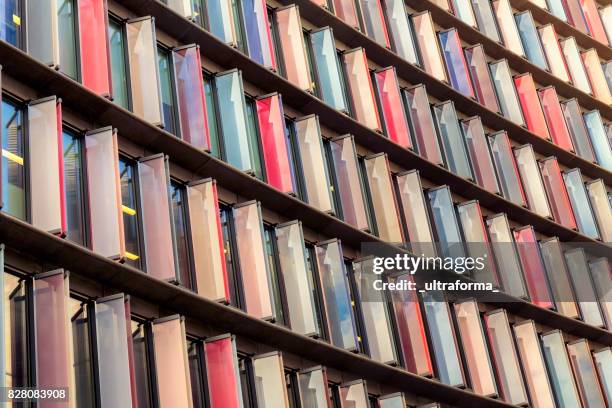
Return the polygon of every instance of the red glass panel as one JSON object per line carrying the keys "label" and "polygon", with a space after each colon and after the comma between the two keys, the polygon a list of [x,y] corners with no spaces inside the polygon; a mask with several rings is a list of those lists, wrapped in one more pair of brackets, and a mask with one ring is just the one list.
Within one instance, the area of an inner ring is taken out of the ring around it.
{"label": "red glass panel", "polygon": [[480,117],[477,116],[461,121],[461,123],[468,150],[469,155],[472,165],[477,183],[488,191],[499,195],[500,191],[492,161],[483,126]]}
{"label": "red glass panel", "polygon": [[204,349],[210,406],[212,408],[243,408],[240,384],[239,370],[234,336],[226,335],[214,338],[207,339],[204,344]]}
{"label": "red glass panel", "polygon": [[207,115],[206,98],[205,98],[199,46],[195,45],[184,46],[173,50],[173,60],[180,125],[180,133],[182,138],[187,142],[199,149],[210,151],[210,139]]}
{"label": "red glass panel", "polygon": [[540,161],[540,168],[544,185],[549,201],[554,220],[568,228],[575,230],[577,228],[576,221],[570,203],[568,194],[560,170],[556,157],[551,157]]}
{"label": "red glass panel", "polygon": [[343,20],[347,24],[355,28],[360,29],[360,25],[354,0],[333,0],[333,6],[336,16]]}
{"label": "red glass panel", "polygon": [[412,149],[412,145],[406,116],[401,99],[396,72],[394,66],[377,71],[374,76],[376,83],[377,92],[383,118],[383,123],[385,134],[392,140],[401,146]]}
{"label": "red glass panel", "polygon": [[538,89],[538,93],[543,111],[548,127],[552,141],[558,146],[568,151],[574,152],[574,149],[569,130],[565,121],[564,117],[555,88],[551,86]]}
{"label": "red glass panel", "polygon": [[256,104],[258,119],[259,133],[261,138],[266,175],[268,184],[285,193],[292,193],[295,191],[290,163],[287,143],[288,139],[285,133],[285,121],[280,94],[273,94],[267,96],[261,97],[256,100]]}
{"label": "red glass panel", "polygon": [[539,251],[538,244],[533,227],[527,226],[519,229],[515,229],[513,232],[516,243],[530,298],[533,303],[541,307],[552,309],[553,304],[546,279],[546,275],[542,259]]}
{"label": "red glass panel", "polygon": [[600,17],[598,10],[598,3],[594,0],[580,0],[581,5],[583,14],[586,24],[588,31],[592,37],[603,44],[607,45],[608,41],[607,36]]}
{"label": "red glass panel", "polygon": [[87,87],[96,93],[105,96],[110,95],[111,91],[111,85],[109,59],[107,17],[108,15],[107,0],[78,0],[79,35],[81,75],[83,85]]}
{"label": "red glass panel", "polygon": [[526,124],[528,129],[540,137],[549,140],[550,137],[540,102],[537,93],[533,79],[531,74],[523,74],[514,78],[515,85],[525,119]]}
{"label": "red glass panel", "polygon": [[431,109],[425,85],[419,85],[412,88],[406,89],[404,93],[407,111],[410,118],[412,132],[415,136],[415,140],[419,155],[434,163],[442,165],[443,162],[434,125]]}
{"label": "red glass panel", "polygon": [[500,110],[496,95],[491,78],[483,46],[479,44],[465,49],[466,62],[470,73],[474,88],[478,101],[489,109],[495,112],[499,112]]}

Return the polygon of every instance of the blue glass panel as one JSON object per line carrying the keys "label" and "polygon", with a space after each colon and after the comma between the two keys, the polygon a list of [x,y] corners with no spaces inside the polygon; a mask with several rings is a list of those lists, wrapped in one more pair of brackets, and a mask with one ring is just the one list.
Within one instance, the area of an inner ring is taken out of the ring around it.
{"label": "blue glass panel", "polygon": [[448,186],[443,186],[428,191],[428,195],[429,203],[433,220],[433,225],[436,232],[440,252],[443,257],[461,257],[465,256],[462,239],[450,190]]}
{"label": "blue glass panel", "polygon": [[603,167],[611,171],[612,171],[612,148],[606,134],[599,111],[594,110],[583,114],[584,120],[598,164]]}
{"label": "blue glass panel", "polygon": [[232,45],[236,45],[237,41],[234,23],[233,12],[231,4],[231,0],[208,0],[206,3],[208,15],[208,27],[211,33],[225,43]]}
{"label": "blue glass panel", "polygon": [[548,66],[540,41],[535,24],[530,11],[524,11],[526,12],[519,13],[514,16],[515,18],[519,34],[528,60],[539,67],[546,70]]}
{"label": "blue glass panel", "polygon": [[393,49],[400,56],[412,64],[419,65],[419,61],[414,40],[413,34],[405,7],[404,0],[384,0],[384,5],[386,9],[388,25]]}
{"label": "blue glass panel", "polygon": [[454,14],[461,20],[468,25],[476,28],[476,22],[474,14],[472,8],[470,0],[452,0],[452,6]]}
{"label": "blue glass panel", "polygon": [[462,135],[454,105],[450,100],[433,107],[437,130],[443,146],[446,166],[454,173],[462,177],[473,180],[473,176],[467,153],[465,141]]}
{"label": "blue glass panel", "polygon": [[339,66],[337,54],[334,41],[333,33],[331,28],[326,28],[312,32],[310,38],[313,51],[313,56],[315,68],[318,80],[319,93],[323,100],[330,105],[338,110],[347,111],[347,104],[343,88],[343,82]]}
{"label": "blue glass panel", "polygon": [[491,149],[491,153],[495,166],[503,195],[507,199],[518,205],[525,206],[526,201],[517,169],[515,159],[510,146],[507,133],[504,131],[489,135],[489,144]]}
{"label": "blue glass panel", "polygon": [[241,0],[242,10],[242,15],[244,20],[245,28],[246,43],[249,56],[262,65],[268,68],[275,68],[274,56],[272,52],[271,36],[268,22],[266,4],[264,0]]}
{"label": "blue glass panel", "polygon": [[570,363],[568,358],[562,333],[557,330],[542,335],[542,344],[543,352],[547,365],[552,385],[559,408],[564,408],[579,407],[580,405],[577,389],[573,379]]}
{"label": "blue glass panel", "polygon": [[592,238],[599,238],[599,234],[591,207],[587,196],[580,170],[578,169],[573,169],[563,173],[563,177],[570,200],[571,204],[578,226],[580,232]]}
{"label": "blue glass panel", "polygon": [[21,13],[20,6],[21,2],[18,0],[6,0],[1,2],[0,7],[0,39],[13,45],[19,48],[21,25]]}
{"label": "blue glass panel", "polygon": [[490,0],[471,0],[472,6],[478,26],[479,30],[488,37],[494,41],[501,43],[501,40],[494,15],[492,10]]}
{"label": "blue glass panel", "polygon": [[491,76],[497,93],[503,116],[520,125],[525,125],[513,80],[511,74],[510,69],[506,60],[501,60],[490,63]]}
{"label": "blue glass panel", "polygon": [[442,54],[445,62],[451,85],[456,90],[469,97],[474,97],[474,93],[460,40],[456,28],[451,30],[440,32],[439,37]]}
{"label": "blue glass panel", "polygon": [[554,15],[561,20],[565,22],[567,22],[567,18],[563,4],[563,0],[547,0],[548,5],[550,13]]}

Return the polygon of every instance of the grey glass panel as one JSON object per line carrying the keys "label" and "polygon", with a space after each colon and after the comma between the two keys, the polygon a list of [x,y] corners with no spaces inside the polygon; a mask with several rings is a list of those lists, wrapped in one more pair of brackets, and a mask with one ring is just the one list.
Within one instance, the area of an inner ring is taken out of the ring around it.
{"label": "grey glass panel", "polygon": [[589,266],[595,289],[597,293],[597,298],[600,304],[606,323],[608,330],[612,329],[612,282],[611,278],[612,274],[612,270],[607,258],[599,258],[589,262]]}
{"label": "grey glass panel", "polygon": [[541,253],[548,277],[548,281],[550,285],[557,312],[571,318],[575,318],[579,317],[578,305],[575,302],[574,294],[571,286],[570,279],[561,245],[557,237],[540,242]]}
{"label": "grey glass panel", "polygon": [[302,408],[331,408],[331,401],[329,396],[327,380],[324,368],[320,367],[304,370],[298,373],[298,381],[300,401]]}
{"label": "grey glass panel", "polygon": [[461,124],[468,151],[473,169],[476,182],[481,186],[490,192],[496,194],[500,194],[500,191],[487,140],[480,117],[477,116],[461,121]]}
{"label": "grey glass panel", "polygon": [[27,39],[27,52],[35,58],[44,63],[56,67],[60,65],[60,51],[58,12],[58,0],[47,0],[45,1],[27,1],[26,24],[28,28]]}
{"label": "grey glass panel", "polygon": [[502,112],[505,117],[520,125],[525,125],[516,91],[507,60],[500,60],[489,64],[490,66],[492,79],[496,90]]}
{"label": "grey glass panel", "polygon": [[576,386],[573,379],[569,360],[568,358],[562,333],[557,330],[542,335],[542,346],[554,392],[555,392],[558,405],[561,408],[579,407],[581,406]]}
{"label": "grey glass panel", "polygon": [[493,160],[499,180],[502,192],[504,197],[518,205],[525,206],[526,202],[513,153],[512,153],[509,142],[507,133],[503,131],[489,136],[489,143]]}
{"label": "grey glass panel", "polygon": [[609,407],[612,403],[612,348],[609,347],[604,349],[593,352],[593,357],[606,399]]}
{"label": "grey glass panel", "polygon": [[406,408],[406,402],[403,393],[396,393],[391,395],[385,395],[378,398],[379,408]]}
{"label": "grey glass panel", "polygon": [[530,11],[527,11],[515,14],[515,18],[518,30],[527,58],[534,64],[543,69],[547,70],[548,66],[546,58],[542,49],[539,36],[532,16]]}
{"label": "grey glass panel", "polygon": [[573,143],[577,154],[586,160],[595,161],[595,156],[592,148],[584,121],[582,116],[580,106],[575,98],[560,103],[561,105],[566,122],[571,134]]}
{"label": "grey glass panel", "polygon": [[429,191],[427,193],[433,221],[441,254],[445,257],[461,257],[465,256],[460,229],[459,228],[451,194],[449,187],[444,186]]}
{"label": "grey glass panel", "polygon": [[384,7],[386,8],[388,27],[390,33],[393,50],[404,59],[413,64],[418,65],[419,62],[413,35],[406,10],[404,0],[384,0]]}
{"label": "grey glass panel", "polygon": [[357,0],[360,8],[364,28],[367,35],[383,47],[389,47],[389,40],[386,29],[384,18],[381,7],[380,0]]}
{"label": "grey glass panel", "polygon": [[529,208],[536,213],[543,217],[552,218],[552,216],[542,180],[539,167],[535,159],[535,155],[531,145],[526,145],[515,149],[514,152],[517,166],[523,185]]}
{"label": "grey glass panel", "polygon": [[471,0],[472,6],[478,26],[479,30],[488,37],[494,41],[501,42],[501,39],[497,27],[497,25],[489,0]]}
{"label": "grey glass panel", "polygon": [[563,173],[563,177],[570,200],[571,205],[577,222],[579,231],[588,236],[594,238],[599,238],[599,234],[586,192],[580,170],[578,169],[573,169]]}
{"label": "grey glass panel", "polygon": [[585,124],[599,165],[611,171],[612,171],[612,148],[606,134],[603,124],[601,116],[598,110],[588,112],[583,115]]}
{"label": "grey glass panel", "polygon": [[590,348],[587,340],[583,339],[568,344],[567,347],[575,377],[584,407],[589,408],[601,407],[605,406],[604,397],[598,380],[590,350]]}
{"label": "grey glass panel", "polygon": [[572,279],[582,318],[582,320],[588,324],[599,327],[604,325],[603,317],[597,301],[597,296],[594,289],[592,280],[589,275],[589,268],[586,256],[582,247],[565,252],[565,256],[569,273]]}
{"label": "grey glass panel", "polygon": [[433,108],[438,133],[442,142],[446,165],[452,172],[462,177],[472,180],[473,178],[472,172],[466,149],[465,141],[462,135],[454,105],[451,101],[436,105]]}
{"label": "grey glass panel", "polygon": [[257,407],[262,408],[289,408],[287,392],[287,387],[285,383],[283,361],[281,355],[277,351],[269,354],[261,355],[252,358],[253,368],[254,386],[257,402]]}
{"label": "grey glass panel", "polygon": [[311,33],[310,37],[313,54],[314,63],[317,75],[320,95],[324,101],[333,107],[344,112],[348,110],[343,87],[343,83],[338,61],[337,53],[334,41],[333,33],[331,28],[326,28]]}

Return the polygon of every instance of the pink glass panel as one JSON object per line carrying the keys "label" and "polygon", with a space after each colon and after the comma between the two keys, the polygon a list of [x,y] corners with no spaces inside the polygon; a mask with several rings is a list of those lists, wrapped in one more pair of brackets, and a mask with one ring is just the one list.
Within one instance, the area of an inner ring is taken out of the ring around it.
{"label": "pink glass panel", "polygon": [[342,58],[344,66],[346,80],[351,103],[353,116],[361,123],[373,130],[380,130],[381,128],[369,70],[366,55],[363,48],[358,48],[344,53]]}
{"label": "pink glass panel", "polygon": [[588,33],[588,30],[584,16],[580,3],[580,0],[563,0],[563,4],[568,21],[572,25],[576,28],[584,33]]}
{"label": "pink glass panel", "polygon": [[237,355],[234,336],[226,335],[206,340],[204,344],[204,349],[210,406],[212,408],[243,408]]}
{"label": "pink glass panel", "polygon": [[386,154],[380,154],[364,158],[366,173],[370,190],[375,219],[377,227],[378,236],[382,239],[389,242],[399,243],[403,242],[402,230],[400,225],[395,196],[391,182],[390,171]]}
{"label": "pink glass panel", "polygon": [[607,45],[608,41],[607,36],[598,11],[598,3],[594,0],[580,0],[581,5],[584,18],[588,29],[588,33],[595,39],[603,44]]}
{"label": "pink glass panel", "polygon": [[360,29],[360,25],[354,0],[333,0],[333,6],[336,16],[343,20],[347,24],[355,28]]}
{"label": "pink glass panel", "polygon": [[500,110],[495,91],[493,85],[483,46],[481,45],[476,45],[465,49],[466,62],[470,73],[476,95],[479,102],[494,112],[499,112]]}
{"label": "pink glass panel", "polygon": [[584,339],[567,344],[567,348],[571,364],[579,391],[580,396],[582,403],[585,408],[593,408],[606,406],[604,398],[593,361],[588,341]]}
{"label": "pink glass panel", "polygon": [[548,24],[537,28],[539,33],[543,48],[551,73],[560,79],[566,82],[570,82],[569,73],[563,56],[553,24]]}
{"label": "pink glass panel", "polygon": [[416,36],[416,40],[420,53],[423,67],[427,73],[441,81],[448,82],[443,61],[442,60],[441,54],[435,31],[435,27],[430,14],[427,10],[426,12],[411,15],[412,21]]}
{"label": "pink glass panel", "polygon": [[564,117],[555,88],[551,86],[550,87],[542,88],[538,90],[540,101],[552,141],[558,146],[568,151],[574,152],[574,149],[569,130],[565,121]]}
{"label": "pink glass panel", "polygon": [[576,221],[570,203],[568,194],[560,170],[558,163],[556,158],[552,157],[547,159],[540,161],[540,168],[544,185],[549,201],[554,220],[568,228],[573,229],[577,229]]}
{"label": "pink glass panel", "polygon": [[108,13],[106,0],[79,0],[78,5],[80,58],[81,72],[81,77],[83,85],[100,95],[110,95],[111,89],[109,62],[109,56],[107,32],[107,15]]}
{"label": "pink glass panel", "polygon": [[259,133],[261,138],[266,175],[268,184],[285,193],[293,193],[295,190],[293,183],[292,172],[289,161],[287,138],[285,132],[285,121],[281,99],[279,94],[274,94],[269,96],[258,98],[256,102],[259,129]]}
{"label": "pink glass panel", "polygon": [[174,74],[176,79],[176,92],[178,99],[178,106],[181,135],[182,139],[191,144],[196,148],[209,151],[211,147],[207,115],[207,111],[203,80],[199,46],[191,45],[190,46],[182,47],[173,51]]}
{"label": "pink glass panel", "polygon": [[543,262],[539,251],[538,244],[533,227],[529,226],[513,231],[528,290],[531,301],[538,306],[549,309],[553,308],[553,304],[547,284]]}
{"label": "pink glass panel", "polygon": [[308,63],[298,7],[294,5],[291,5],[286,7],[277,9],[274,15],[279,39],[279,50],[282,57],[283,71],[287,79],[302,90],[310,91],[312,88],[312,81],[308,67]]}
{"label": "pink glass panel", "polygon": [[595,97],[599,99],[608,105],[612,104],[612,96],[606,80],[598,54],[596,49],[592,48],[581,53],[582,60],[588,77],[590,82],[592,91]]}
{"label": "pink glass panel", "polygon": [[418,150],[419,155],[434,163],[442,165],[443,162],[434,124],[430,105],[425,85],[420,85],[404,91],[406,102],[407,111],[410,118],[412,131],[415,137],[416,146]]}
{"label": "pink glass panel", "polygon": [[542,108],[531,73],[514,77],[515,85],[526,123],[528,129],[540,137],[549,140],[550,136]]}
{"label": "pink glass panel", "polygon": [[466,142],[467,147],[477,183],[488,191],[500,195],[500,191],[483,127],[480,117],[477,116],[461,121],[462,128]]}
{"label": "pink glass panel", "polygon": [[394,67],[390,67],[385,69],[377,71],[375,74],[376,87],[381,108],[383,119],[384,130],[387,137],[403,147],[412,148],[412,145],[405,111],[404,111],[398,84],[396,72]]}

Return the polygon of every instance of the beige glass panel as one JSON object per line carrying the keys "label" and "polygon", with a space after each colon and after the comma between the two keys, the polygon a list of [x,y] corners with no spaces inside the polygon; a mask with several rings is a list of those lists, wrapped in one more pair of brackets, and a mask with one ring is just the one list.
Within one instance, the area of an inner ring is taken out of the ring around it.
{"label": "beige glass panel", "polygon": [[153,18],[147,17],[142,19],[131,20],[126,23],[127,52],[131,86],[131,106],[134,113],[149,122],[155,124],[162,124],[161,108],[157,69],[158,65],[154,22]]}
{"label": "beige glass panel", "polygon": [[160,407],[191,408],[192,404],[189,368],[186,346],[186,337],[183,318],[177,316],[160,319],[153,322],[152,327],[155,369],[157,380],[157,388]]}
{"label": "beige glass panel", "polygon": [[245,299],[245,307],[247,313],[258,318],[269,318],[273,317],[272,295],[268,285],[267,266],[263,240],[262,222],[259,203],[253,201],[239,206],[234,207],[233,211],[236,233],[237,249],[241,272]]}
{"label": "beige glass panel", "polygon": [[350,383],[343,384],[339,387],[340,405],[341,408],[369,408],[368,396],[365,384],[361,379]]}
{"label": "beige glass panel", "polygon": [[300,403],[301,408],[333,408],[330,396],[325,368],[319,366],[302,370],[298,374],[297,381]]}
{"label": "beige glass panel", "polygon": [[[596,49],[592,48],[581,53],[582,60],[591,85],[591,88],[595,97],[599,99],[603,102],[609,105],[612,104],[612,95],[607,83],[599,57]],[[612,16],[610,16],[611,20]]]}
{"label": "beige glass panel", "polygon": [[612,242],[612,210],[608,196],[608,192],[602,179],[600,179],[587,183],[586,187],[596,220],[598,224],[601,237],[604,242]]}
{"label": "beige glass panel", "polygon": [[284,68],[284,73],[287,79],[302,90],[312,91],[312,79],[310,74],[301,24],[299,10],[298,6],[293,5],[277,9],[274,15],[280,44],[279,50],[281,54]]}
{"label": "beige glass panel", "polygon": [[602,23],[606,32],[609,44],[612,45],[612,5],[608,4],[609,5],[604,6],[599,9],[599,13],[601,18]]}
{"label": "beige glass panel", "polygon": [[390,242],[399,243],[403,243],[403,238],[392,185],[387,157],[384,153],[380,155],[372,156],[365,158],[365,164],[368,182],[370,189],[375,219],[379,237],[384,240]]}
{"label": "beige glass panel", "polygon": [[296,134],[299,147],[302,164],[308,203],[322,211],[327,212],[332,212],[332,207],[330,185],[326,171],[326,163],[323,154],[321,135],[317,116],[312,115],[295,121]]}
{"label": "beige glass panel", "polygon": [[490,359],[480,317],[480,313],[476,301],[469,300],[454,304],[454,308],[461,340],[462,343],[472,387],[475,393],[487,396],[496,396],[497,392]]}
{"label": "beige glass panel", "polygon": [[313,294],[313,284],[309,278],[306,262],[306,257],[301,222],[292,222],[276,227],[275,231],[279,262],[285,290],[290,326],[292,330],[304,335],[319,334],[319,330]]}
{"label": "beige glass panel", "polygon": [[551,73],[560,79],[566,82],[570,82],[569,72],[568,72],[564,57],[563,57],[556,33],[553,24],[548,24],[538,28],[538,29],[544,52],[546,56]]}
{"label": "beige glass panel", "polygon": [[492,4],[495,15],[497,19],[498,25],[505,47],[516,54],[521,56],[525,56],[525,54],[516,24],[509,0],[494,0]]}
{"label": "beige glass panel", "polygon": [[526,380],[534,408],[542,408],[555,407],[555,403],[550,384],[548,380],[538,336],[534,322],[530,320],[514,325],[514,332],[519,355],[523,365]]}
{"label": "beige glass panel", "polygon": [[191,2],[191,0],[167,0],[167,5],[173,10],[177,13],[184,17],[189,18],[194,17]]}
{"label": "beige glass panel", "polygon": [[85,137],[85,152],[88,193],[90,242],[92,250],[106,257],[115,258],[122,258],[125,254],[124,230],[123,221],[119,167],[118,161],[119,157],[117,134],[110,126],[99,130],[88,132]]}
{"label": "beige glass panel", "polygon": [[58,133],[61,126],[58,122],[58,102],[55,96],[31,102],[28,106],[28,139],[30,204],[31,224],[37,228],[54,233],[62,233],[63,224],[62,219],[62,194],[61,177],[63,176],[58,153],[61,147],[61,140]]}
{"label": "beige glass panel", "polygon": [[570,73],[573,85],[580,90],[588,94],[591,94],[591,89],[583,63],[579,53],[579,50],[574,37],[569,37],[559,41],[560,46],[566,61],[568,69]]}
{"label": "beige glass panel", "polygon": [[587,340],[583,339],[567,344],[567,348],[575,378],[577,384],[583,407],[589,408],[606,407],[603,395],[597,375],[596,370],[591,353],[591,349]]}
{"label": "beige glass panel", "polygon": [[416,40],[421,56],[423,66],[426,72],[433,76],[438,80],[448,82],[445,69],[435,31],[435,28],[429,11],[412,15],[412,21],[416,36]]}
{"label": "beige glass panel", "polygon": [[373,89],[365,52],[363,48],[358,48],[344,53],[342,58],[345,71],[345,75],[351,102],[352,109],[355,119],[369,128],[375,130],[380,131],[381,127],[376,104],[374,97]]}
{"label": "beige glass panel", "polygon": [[27,18],[27,52],[35,58],[44,63],[54,67],[58,67],[60,62],[58,15],[58,9],[57,0],[37,0],[33,1],[27,1]]}
{"label": "beige glass panel", "polygon": [[520,175],[528,203],[530,209],[539,215],[546,218],[552,218],[552,214],[548,202],[538,164],[535,159],[535,155],[531,145],[525,145],[518,148],[514,149],[514,153],[518,170]]}
{"label": "beige glass panel", "polygon": [[287,387],[285,382],[284,369],[282,357],[277,351],[272,353],[258,356],[254,356],[252,361],[253,365],[254,385],[258,408],[289,408],[287,391]]}
{"label": "beige glass panel", "polygon": [[398,196],[399,204],[402,210],[412,252],[418,255],[423,255],[429,257],[435,256],[435,246],[433,242],[432,233],[419,174],[417,170],[396,176],[398,188]]}
{"label": "beige glass panel", "polygon": [[226,279],[225,259],[223,249],[223,239],[220,226],[218,202],[215,182],[211,179],[190,184],[186,189],[186,194],[188,206],[191,238],[193,251],[192,253],[195,279],[198,294],[212,300],[228,301],[228,288]]}

